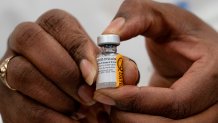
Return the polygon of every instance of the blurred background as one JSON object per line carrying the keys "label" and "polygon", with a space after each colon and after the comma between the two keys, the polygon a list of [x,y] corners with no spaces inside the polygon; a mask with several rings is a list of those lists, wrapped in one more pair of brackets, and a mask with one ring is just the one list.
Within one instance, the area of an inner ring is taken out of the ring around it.
{"label": "blurred background", "polygon": [[[101,32],[105,29],[112,19],[116,13],[119,7],[123,0],[0,0],[0,57],[2,57],[7,47],[7,40],[10,34],[17,25],[22,22],[27,21],[34,21],[43,13],[48,10],[56,8],[62,9],[69,12],[77,18],[83,26],[92,39],[96,42],[96,37],[101,34]],[[148,57],[146,51],[144,43],[144,38],[139,36],[128,41],[122,43],[119,48],[118,52],[135,60],[138,65],[141,75],[140,85],[146,85],[152,72],[152,66]],[[156,0],[162,2],[169,2],[177,5],[194,13],[213,27],[218,30],[218,0]]]}

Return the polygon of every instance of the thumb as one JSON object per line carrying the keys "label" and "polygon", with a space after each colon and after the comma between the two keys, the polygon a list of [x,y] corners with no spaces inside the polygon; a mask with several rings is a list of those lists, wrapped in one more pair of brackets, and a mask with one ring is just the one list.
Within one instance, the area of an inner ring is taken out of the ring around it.
{"label": "thumb", "polygon": [[101,89],[96,91],[94,97],[95,100],[104,104],[114,106],[121,110],[147,114],[156,115],[166,116],[171,117],[176,117],[174,116],[169,116],[171,111],[174,111],[175,107],[174,102],[174,94],[171,89],[167,88],[147,87],[139,87],[131,85],[127,85],[116,89]]}
{"label": "thumb", "polygon": [[[205,29],[205,23],[189,12],[186,11],[174,5],[169,4],[165,3],[161,3],[150,0],[125,0],[120,7],[114,19],[113,20],[105,30],[102,34],[116,34],[120,36],[122,40],[126,40],[132,38],[136,36],[141,35],[145,36],[154,40],[166,39],[172,35],[187,34],[192,30],[196,30],[196,27],[199,27],[199,30]],[[184,20],[185,17],[185,22]]]}
{"label": "thumb", "polygon": [[[157,14],[153,11],[157,11],[153,9],[157,8],[156,5],[157,4],[161,4],[152,1],[132,0],[125,0],[118,11],[114,19],[105,30],[103,33],[104,34],[116,34],[120,36],[121,40],[126,40],[139,35],[144,35],[146,32],[146,36],[149,36],[150,34],[154,35],[157,34],[157,35],[162,33],[159,32],[163,30],[162,27],[163,21],[164,20],[160,19],[160,16],[156,16]],[[165,27],[164,27],[165,29],[167,28]]]}
{"label": "thumb", "polygon": [[[144,28],[141,26],[144,25],[141,21],[143,20],[137,20],[137,18],[134,18],[130,19],[130,20],[123,17],[118,17],[114,19],[105,30],[103,33],[104,34],[115,34],[119,35],[121,40],[127,40],[138,35],[142,34],[144,32]],[[140,22],[137,22],[138,21]]]}

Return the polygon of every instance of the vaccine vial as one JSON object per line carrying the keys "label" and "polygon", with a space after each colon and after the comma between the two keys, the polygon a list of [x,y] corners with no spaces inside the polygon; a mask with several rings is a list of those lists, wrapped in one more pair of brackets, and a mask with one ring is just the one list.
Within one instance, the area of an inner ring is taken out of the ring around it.
{"label": "vaccine vial", "polygon": [[105,35],[100,35],[97,39],[97,43],[99,47],[100,45],[101,50],[100,54],[97,56],[98,70],[98,74],[96,84],[96,90],[104,88],[115,88],[119,87],[123,85],[123,57],[122,55],[117,53],[117,46],[121,45],[120,44],[120,37],[117,35],[112,34],[109,34]]}

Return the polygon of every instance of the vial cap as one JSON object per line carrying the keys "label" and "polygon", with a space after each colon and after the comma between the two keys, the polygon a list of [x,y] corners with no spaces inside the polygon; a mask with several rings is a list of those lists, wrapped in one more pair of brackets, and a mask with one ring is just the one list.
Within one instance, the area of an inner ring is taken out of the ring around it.
{"label": "vial cap", "polygon": [[118,45],[116,46],[120,45],[120,37],[118,35],[112,34],[104,34],[106,35],[102,35],[98,36],[97,40],[97,44],[100,46],[109,44],[114,45]]}

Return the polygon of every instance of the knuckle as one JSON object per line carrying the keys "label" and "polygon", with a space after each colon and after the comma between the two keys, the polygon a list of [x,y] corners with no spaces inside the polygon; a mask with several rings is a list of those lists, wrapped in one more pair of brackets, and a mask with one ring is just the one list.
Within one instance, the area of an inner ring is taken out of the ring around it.
{"label": "knuckle", "polygon": [[85,37],[85,34],[79,31],[75,31],[75,33],[73,34],[70,42],[66,47],[71,54],[73,56],[77,58],[80,57],[84,57],[84,50],[85,48],[83,47],[86,47],[88,42],[88,39],[86,35]]}
{"label": "knuckle", "polygon": [[51,114],[52,113],[48,111],[50,110],[47,110],[41,107],[37,106],[31,106],[29,110],[31,112],[30,115],[31,119],[33,119],[37,123],[41,122],[39,123],[45,123],[52,122],[52,117],[50,116]]}
{"label": "knuckle", "polygon": [[[147,0],[125,0],[120,7],[120,8],[116,16],[117,17],[123,17],[127,19],[130,19],[137,20],[136,17],[137,17],[141,19],[145,17],[147,18],[147,15],[151,16],[152,13],[153,15],[156,11],[155,10],[155,4],[153,3],[157,3],[155,1]],[[134,6],[134,10],[133,8]],[[145,12],[146,10],[146,14]],[[129,12],[130,11],[132,12]]]}
{"label": "knuckle", "polygon": [[77,88],[80,82],[80,74],[79,70],[77,66],[71,66],[73,67],[63,70],[63,71],[60,76],[62,76],[67,79],[66,80],[65,82],[67,82],[66,85],[68,82],[72,82],[73,81],[74,86],[72,87]]}
{"label": "knuckle", "polygon": [[54,9],[47,11],[47,12],[40,16],[38,20],[37,21],[39,24],[40,25],[46,30],[50,32],[59,32],[59,30],[64,28],[64,24],[70,19],[72,23],[78,23],[75,17],[74,17],[68,13],[62,10],[58,9]]}
{"label": "knuckle", "polygon": [[17,49],[21,50],[21,51],[26,49],[27,48],[32,46],[34,42],[33,41],[41,38],[42,37],[38,35],[42,32],[42,30],[37,24],[30,22],[24,22],[20,24],[14,29],[16,30],[12,33],[12,37],[10,41],[15,45],[12,46],[16,46]]}
{"label": "knuckle", "polygon": [[170,112],[172,113],[169,113],[171,118],[175,119],[179,119],[184,118],[189,115],[190,115],[192,111],[192,105],[191,107],[192,103],[191,105],[191,99],[187,98],[181,99],[182,98],[178,99],[175,99],[171,107]]}
{"label": "knuckle", "polygon": [[69,38],[69,41],[63,43],[66,43],[64,44],[66,49],[73,58],[74,59],[76,63],[80,63],[81,60],[85,58],[89,58],[96,55],[97,53],[98,55],[99,50],[92,41],[89,37],[89,36],[84,33],[84,31],[80,30],[75,31]]}
{"label": "knuckle", "polygon": [[142,100],[140,99],[143,99],[143,95],[138,93],[141,92],[138,90],[140,89],[136,87],[135,89],[137,89],[137,91],[132,91],[134,92],[127,96],[126,98],[121,101],[116,102],[116,103],[121,110],[130,111],[143,113],[143,109],[142,111],[143,108],[141,106],[143,105],[140,105]]}
{"label": "knuckle", "polygon": [[48,116],[51,115],[51,110],[49,110],[39,105],[32,100],[29,100],[26,96],[22,95],[18,96],[17,94],[15,98],[16,99],[15,112],[17,112],[17,114],[14,114],[14,121],[20,123],[30,123],[28,122],[35,123],[48,123],[49,120],[51,123],[51,117]]}
{"label": "knuckle", "polygon": [[142,100],[141,99],[145,98],[141,95],[137,95],[137,96],[132,97],[131,101],[129,103],[130,106],[131,104],[130,108],[132,111],[137,112],[141,112],[141,113],[145,112],[141,106],[139,106],[139,105]]}
{"label": "knuckle", "polygon": [[131,1],[132,0],[125,0],[121,5],[119,10],[115,17],[115,18],[119,17],[123,17],[127,19],[129,18],[130,14],[128,11],[128,9],[130,5],[129,5]]}
{"label": "knuckle", "polygon": [[[59,43],[70,53],[71,56],[78,59],[74,59],[76,60],[81,59],[79,58],[84,57],[84,49],[85,45],[87,48],[87,42],[91,42],[91,40],[87,34],[85,32],[80,24],[75,17],[74,17],[70,14],[62,10],[56,9],[52,9],[54,10],[51,10],[42,15],[37,21],[41,27],[52,35],[53,35],[56,40],[60,42]],[[95,45],[90,44],[93,46]]]}
{"label": "knuckle", "polygon": [[8,79],[10,83],[11,86],[14,87],[19,90],[20,89],[21,89],[26,86],[23,85],[27,82],[29,74],[31,74],[33,71],[32,65],[24,60],[25,59],[19,56],[16,57],[11,60],[13,60],[10,64],[8,68],[9,73],[10,73],[8,77]]}

